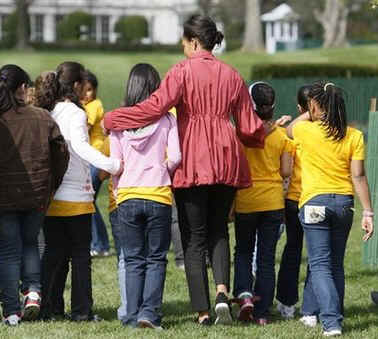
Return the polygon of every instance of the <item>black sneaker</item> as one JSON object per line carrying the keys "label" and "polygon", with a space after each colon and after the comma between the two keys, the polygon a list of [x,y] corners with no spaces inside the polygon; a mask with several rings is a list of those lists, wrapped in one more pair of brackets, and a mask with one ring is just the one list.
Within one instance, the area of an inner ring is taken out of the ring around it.
{"label": "black sneaker", "polygon": [[216,321],[215,319],[215,324],[224,324],[222,325],[230,324],[232,323],[233,319],[232,320],[231,310],[228,297],[222,292],[216,296],[215,305],[215,312],[217,316]]}
{"label": "black sneaker", "polygon": [[374,303],[374,304],[378,305],[378,291],[372,291],[371,294],[371,298]]}

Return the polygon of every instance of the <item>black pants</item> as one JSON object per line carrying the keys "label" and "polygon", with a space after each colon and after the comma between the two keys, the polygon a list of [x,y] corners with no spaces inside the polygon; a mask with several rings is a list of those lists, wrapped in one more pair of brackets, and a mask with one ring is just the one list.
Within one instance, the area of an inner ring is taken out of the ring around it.
{"label": "black pants", "polygon": [[283,304],[289,306],[295,305],[298,301],[298,284],[301,260],[303,244],[303,229],[298,216],[299,211],[298,208],[298,202],[287,199],[285,203],[286,228],[287,240],[283,253],[280,266],[277,283],[277,293],[276,298]]}
{"label": "black pants", "polygon": [[229,289],[230,279],[230,254],[228,228],[228,215],[235,196],[236,188],[223,185],[210,185],[208,186],[197,186],[189,188],[175,189],[175,196],[178,212],[179,224],[183,245],[186,274],[191,302],[193,310],[198,312],[210,310],[209,290],[208,279],[206,264],[206,251],[208,251],[212,267],[214,278],[216,284],[225,284]]}
{"label": "black pants", "polygon": [[93,303],[92,296],[91,269],[90,244],[91,242],[91,214],[87,214],[69,217],[46,217],[44,228],[46,247],[42,262],[42,315],[47,317],[53,313],[56,309],[54,302],[57,298],[56,293],[61,293],[60,289],[64,282],[58,279],[65,279],[66,274],[62,274],[67,264],[67,259],[71,259],[72,272],[71,304],[71,312],[73,317],[80,315],[91,316]]}

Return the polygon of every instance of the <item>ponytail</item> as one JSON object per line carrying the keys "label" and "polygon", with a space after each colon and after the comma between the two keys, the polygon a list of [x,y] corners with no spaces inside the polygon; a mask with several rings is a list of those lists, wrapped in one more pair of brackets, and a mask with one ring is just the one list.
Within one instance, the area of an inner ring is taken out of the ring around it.
{"label": "ponytail", "polygon": [[259,118],[265,121],[273,118],[275,103],[275,91],[271,86],[266,83],[262,82],[256,82],[250,86],[249,90],[254,108]]}
{"label": "ponytail", "polygon": [[324,113],[320,120],[327,133],[327,137],[331,138],[336,141],[342,140],[346,135],[347,125],[346,108],[342,89],[336,86],[332,83],[327,83],[324,81],[318,81],[312,85],[309,93],[309,97],[317,102],[320,108]]}
{"label": "ponytail", "polygon": [[0,114],[1,114],[11,109],[17,110],[18,107],[25,105],[24,100],[16,98],[15,94],[16,90],[24,84],[27,86],[30,82],[30,77],[23,69],[16,65],[9,65],[11,64],[3,66],[0,70]]}
{"label": "ponytail", "polygon": [[35,82],[35,106],[43,108],[49,111],[53,110],[56,104],[58,97],[59,85],[57,77],[57,73],[52,71],[47,71],[38,76]]}

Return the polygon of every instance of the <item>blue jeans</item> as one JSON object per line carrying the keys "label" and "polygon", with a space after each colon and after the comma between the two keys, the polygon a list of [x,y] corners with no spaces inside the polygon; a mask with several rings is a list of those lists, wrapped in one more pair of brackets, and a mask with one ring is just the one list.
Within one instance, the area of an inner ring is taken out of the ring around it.
{"label": "blue jeans", "polygon": [[32,210],[23,212],[0,212],[0,277],[1,301],[3,305],[3,316],[20,313],[20,306],[19,295],[20,289],[19,282],[22,281],[21,292],[32,291],[40,292],[41,289],[40,278],[41,265],[38,246],[38,238],[39,232],[43,223],[44,215],[41,211]]}
{"label": "blue jeans", "polygon": [[149,200],[137,199],[133,199],[123,202],[118,208],[118,215],[121,226],[125,228],[125,232],[126,240],[123,248],[126,262],[126,277],[127,315],[123,323],[133,327],[137,326],[137,321],[142,319],[151,321],[155,326],[160,326],[161,322],[161,309],[164,285],[165,281],[167,260],[166,256],[169,249],[171,233],[171,206]]}
{"label": "blue jeans", "polygon": [[350,209],[354,206],[353,196],[349,195],[327,194],[323,194],[315,197],[306,203],[300,210],[299,214],[301,223],[303,227],[307,248],[309,268],[304,291],[302,311],[303,315],[318,315],[321,322],[325,330],[341,329],[343,317],[343,307],[345,283],[344,268],[343,264],[347,240],[349,235],[353,220],[353,211]]}
{"label": "blue jeans", "polygon": [[110,247],[109,242],[106,226],[103,220],[102,216],[96,203],[97,196],[100,190],[102,182],[98,177],[99,168],[98,169],[91,165],[90,167],[92,180],[92,185],[95,192],[94,199],[95,208],[96,212],[92,216],[92,235],[91,250],[94,250],[98,252],[109,251]]}
{"label": "blue jeans", "polygon": [[114,242],[115,247],[117,255],[118,277],[119,286],[121,299],[121,304],[117,311],[117,315],[119,320],[123,321],[126,316],[127,312],[126,284],[126,275],[124,254],[125,232],[125,228],[119,223],[117,209],[109,214],[110,221]]}
{"label": "blue jeans", "polygon": [[[280,225],[283,219],[283,210],[276,210],[272,211],[258,212],[244,214],[237,213],[235,216],[235,235],[236,241],[234,257],[234,264],[235,268],[234,275],[234,289],[233,293],[236,298],[242,293],[247,292],[253,295],[259,296],[261,300],[255,304],[254,313],[254,317],[259,318],[266,317],[273,302],[275,283],[275,258],[276,246],[278,239]],[[256,281],[253,288],[252,262],[253,254],[255,248],[256,232],[258,232],[257,243],[257,262]]]}

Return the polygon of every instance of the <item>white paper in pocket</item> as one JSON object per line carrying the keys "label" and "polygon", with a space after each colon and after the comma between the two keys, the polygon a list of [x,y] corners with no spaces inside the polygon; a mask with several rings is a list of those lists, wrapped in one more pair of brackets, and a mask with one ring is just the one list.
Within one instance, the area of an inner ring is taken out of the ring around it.
{"label": "white paper in pocket", "polygon": [[326,208],[325,206],[312,206],[306,205],[304,208],[304,215],[305,223],[308,224],[315,224],[321,222],[325,220],[325,216]]}

